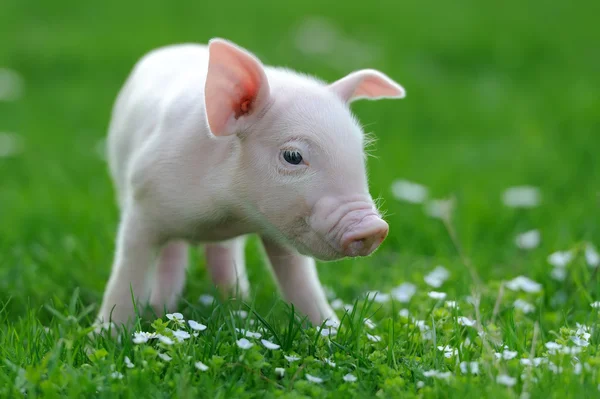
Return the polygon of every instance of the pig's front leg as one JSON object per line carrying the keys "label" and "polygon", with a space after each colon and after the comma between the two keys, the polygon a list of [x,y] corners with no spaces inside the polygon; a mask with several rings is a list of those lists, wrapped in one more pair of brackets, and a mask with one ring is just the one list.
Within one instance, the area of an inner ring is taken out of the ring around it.
{"label": "pig's front leg", "polygon": [[326,296],[318,277],[314,259],[300,254],[294,250],[280,245],[266,238],[261,239],[285,299],[293,304],[301,312],[307,316],[314,325],[319,325],[326,319],[340,321],[328,303]]}
{"label": "pig's front leg", "polygon": [[158,243],[152,229],[145,223],[145,219],[134,209],[124,211],[119,227],[116,246],[116,252],[110,278],[105,291],[102,305],[98,317],[98,322],[106,322],[111,321],[119,327],[123,324],[130,326],[135,316],[131,291],[132,289],[136,300],[136,305],[144,305],[148,299],[149,291],[148,276],[157,254]]}
{"label": "pig's front leg", "polygon": [[244,251],[245,247],[245,237],[241,236],[230,240],[217,243],[210,243],[205,245],[205,255],[208,270],[213,282],[225,296],[232,295],[238,296],[242,299],[247,299],[249,292],[249,285],[246,272]]}
{"label": "pig's front leg", "polygon": [[175,311],[178,298],[183,290],[185,282],[185,277],[188,261],[188,245],[185,241],[179,240],[175,240],[168,243],[162,248],[157,265],[151,295],[150,302],[155,312],[159,317],[163,315],[165,310],[170,313]]}

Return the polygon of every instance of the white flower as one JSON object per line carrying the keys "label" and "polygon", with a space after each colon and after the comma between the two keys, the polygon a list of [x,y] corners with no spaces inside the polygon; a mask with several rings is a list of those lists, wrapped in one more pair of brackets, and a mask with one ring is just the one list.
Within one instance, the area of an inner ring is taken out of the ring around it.
{"label": "white flower", "polygon": [[381,341],[381,337],[377,335],[372,335],[368,333],[367,334],[368,339],[374,342],[379,342]]}
{"label": "white flower", "polygon": [[548,364],[548,368],[555,374],[559,374],[563,372],[563,367],[558,366],[552,362],[549,362]]}
{"label": "white flower", "polygon": [[596,309],[600,308],[600,301],[596,301],[590,304],[591,307]]}
{"label": "white flower", "polygon": [[452,373],[448,371],[449,372],[442,372],[435,370],[428,370],[423,373],[425,377],[431,377],[448,380],[451,377]]}
{"label": "white flower", "polygon": [[321,384],[323,381],[324,380],[318,377],[313,376],[309,374],[305,374],[306,378],[309,382],[316,383]]}
{"label": "white flower", "polygon": [[198,300],[201,304],[205,306],[209,306],[213,303],[214,299],[215,298],[211,295],[205,294],[202,295],[201,294]]}
{"label": "white flower", "polygon": [[374,329],[376,327],[375,323],[374,323],[369,319],[364,319],[364,325],[370,329]]}
{"label": "white flower", "polygon": [[468,348],[472,346],[472,343],[469,337],[466,337],[464,341],[460,344],[460,348]]}
{"label": "white flower", "polygon": [[327,299],[332,300],[336,298],[337,296],[335,292],[332,287],[327,286],[323,286],[323,288],[326,294]]}
{"label": "white flower", "polygon": [[524,276],[519,276],[506,283],[506,287],[512,290],[512,291],[516,291],[521,290],[528,293],[536,293],[541,291],[542,285]]}
{"label": "white flower", "polygon": [[129,357],[125,356],[124,361],[124,362],[126,366],[126,367],[130,368],[134,368],[134,364],[131,361]]}
{"label": "white flower", "polygon": [[574,374],[579,375],[581,374],[583,368],[581,363],[576,363],[574,366]]}
{"label": "white flower", "polygon": [[372,299],[377,303],[384,303],[389,302],[390,298],[390,294],[380,293],[382,292],[376,291],[368,291],[364,294],[370,299]]}
{"label": "white flower", "polygon": [[511,387],[515,385],[517,381],[517,379],[509,376],[505,374],[501,374],[497,376],[496,381],[499,384]]}
{"label": "white flower", "polygon": [[425,383],[422,381],[417,381],[416,386],[419,389],[425,386]]}
{"label": "white flower", "polygon": [[246,319],[248,315],[248,312],[244,310],[239,310],[237,311],[232,311],[233,314],[238,316],[243,319]]}
{"label": "white flower", "polygon": [[438,288],[449,278],[450,274],[447,269],[442,266],[437,266],[434,270],[425,276],[424,279],[425,283],[434,288]]}
{"label": "white flower", "polygon": [[210,368],[202,362],[200,361],[197,362],[194,363],[196,364],[194,364],[197,369],[201,371],[206,371]]}
{"label": "white flower", "polygon": [[400,316],[408,318],[409,316],[409,310],[405,308],[404,308],[400,310],[399,313]]}
{"label": "white flower", "polygon": [[[116,328],[116,324],[112,322],[109,322],[99,323],[98,322],[93,324],[94,330],[95,332],[99,334],[104,330],[104,331],[108,331],[110,329],[114,329]],[[48,327],[44,327],[45,332],[49,334],[50,330]]]}
{"label": "white flower", "polygon": [[547,361],[547,359],[545,358],[537,357],[532,360],[528,358],[524,358],[520,359],[520,363],[525,366],[528,366],[532,365],[536,367],[543,363]]}
{"label": "white flower", "polygon": [[349,304],[345,304],[344,306],[344,310],[349,313],[351,313],[353,310],[353,305]]}
{"label": "white flower", "polygon": [[466,374],[470,371],[472,375],[473,374],[478,374],[479,372],[479,366],[477,362],[468,362],[464,361],[460,363],[460,367],[462,374]]}
{"label": "white flower", "polygon": [[182,314],[180,313],[168,313],[170,314],[166,314],[167,319],[178,322],[183,320],[184,319]]}
{"label": "white flower", "polygon": [[437,349],[444,352],[444,356],[447,358],[450,358],[454,356],[458,355],[458,349],[453,348],[447,345],[445,346],[438,346]]}
{"label": "white flower", "polygon": [[110,375],[111,378],[114,379],[123,379],[123,374],[119,372],[112,372]]}
{"label": "white flower", "polygon": [[453,374],[449,371],[445,372],[438,372],[437,376],[436,377],[440,379],[443,379],[448,380],[452,375]]}
{"label": "white flower", "polygon": [[263,336],[260,333],[256,332],[254,332],[239,328],[235,328],[236,331],[241,334],[248,338],[259,339]]}
{"label": "white flower", "polygon": [[334,368],[336,367],[336,363],[332,361],[329,359],[324,359],[324,362],[328,364],[330,366]]}
{"label": "white flower", "polygon": [[515,241],[516,246],[522,249],[533,249],[539,246],[541,240],[541,236],[539,230],[531,230],[520,234],[516,236]]}
{"label": "white flower", "polygon": [[242,338],[236,341],[238,347],[245,350],[250,349],[254,344],[249,341],[249,340],[245,338]]}
{"label": "white flower", "polygon": [[[561,353],[569,355],[576,355],[580,353],[581,351],[581,347],[576,346],[574,347],[568,347],[564,346],[560,351]],[[551,351],[551,353],[555,353],[555,351]]]}
{"label": "white flower", "polygon": [[589,342],[585,339],[583,337],[575,336],[571,336],[570,338],[575,344],[576,345],[581,347],[585,347],[589,346]]}
{"label": "white flower", "polygon": [[549,255],[547,259],[548,263],[557,268],[563,268],[567,266],[571,262],[573,258],[573,253],[569,251],[558,251]]}
{"label": "white flower", "polygon": [[151,333],[140,331],[134,333],[134,335],[133,342],[136,344],[140,344],[145,343],[150,339],[158,338],[158,335],[155,333]]}
{"label": "white flower", "polygon": [[545,346],[548,350],[553,351],[560,350],[562,347],[563,346],[555,342],[551,341],[546,343]]}
{"label": "white flower", "polygon": [[545,345],[547,349],[555,349],[555,350],[563,348],[561,347],[563,346],[555,342],[551,341],[552,342],[547,342]]}
{"label": "white flower", "polygon": [[301,360],[301,358],[296,356],[292,356],[284,355],[284,357],[287,361],[291,363],[296,361]]}
{"label": "white flower", "polygon": [[599,266],[600,264],[600,255],[597,251],[595,247],[590,243],[587,243],[585,249],[584,253],[586,261],[589,266],[594,268]]}
{"label": "white flower", "polygon": [[339,298],[334,300],[331,303],[331,307],[336,310],[342,309],[344,305],[344,302],[340,299]]}
{"label": "white flower", "polygon": [[320,333],[321,335],[326,337],[329,336],[333,336],[337,335],[338,330],[334,328],[323,328]]}
{"label": "white flower", "polygon": [[551,277],[555,280],[559,281],[563,281],[566,279],[566,275],[567,273],[565,269],[561,268],[554,268],[551,273]]}
{"label": "white flower", "polygon": [[329,327],[338,328],[339,328],[340,324],[340,322],[336,320],[332,319],[327,319],[326,323],[325,321],[325,326]]}
{"label": "white flower", "polygon": [[460,316],[457,320],[460,325],[472,327],[476,325],[476,321],[474,320],[469,319],[468,317]]}
{"label": "white flower", "polygon": [[440,292],[432,291],[428,293],[428,296],[433,299],[439,300],[443,300],[446,298],[447,294],[443,292]]}
{"label": "white flower", "polygon": [[357,381],[357,377],[352,374],[349,373],[343,376],[343,380],[346,382],[355,382]]}
{"label": "white flower", "polygon": [[532,208],[539,205],[541,196],[538,188],[531,186],[523,185],[525,186],[519,186],[511,187],[505,190],[502,196],[502,199],[505,206],[515,208]]}
{"label": "white flower", "polygon": [[495,355],[497,359],[500,359],[501,358],[505,360],[510,360],[514,358],[518,355],[518,352],[517,351],[513,351],[507,350],[506,349],[501,353],[496,352]]}
{"label": "white flower", "polygon": [[412,297],[416,292],[417,289],[415,285],[410,283],[404,283],[396,287],[391,290],[391,296],[397,301],[401,303],[405,303],[409,302]]}
{"label": "white flower", "polygon": [[246,337],[255,339],[259,339],[263,336],[261,334],[257,332],[247,331],[246,330],[245,335]]}
{"label": "white flower", "polygon": [[177,330],[173,332],[173,335],[180,341],[182,341],[186,339],[188,339],[192,336],[186,331],[182,330]]}
{"label": "white flower", "polygon": [[174,341],[169,337],[161,335],[158,335],[158,340],[167,345],[173,345],[174,343]]}
{"label": "white flower", "polygon": [[470,296],[465,296],[465,300],[469,303],[475,306],[478,306],[479,302],[479,297],[477,296],[472,296],[468,295]]}
{"label": "white flower", "polygon": [[427,325],[426,324],[425,320],[413,320],[414,323],[422,332],[425,331],[429,330],[429,326]]}
{"label": "white flower", "polygon": [[162,353],[158,353],[158,356],[163,360],[167,362],[169,362],[173,359],[168,354]]}
{"label": "white flower", "polygon": [[275,374],[279,376],[279,377],[283,377],[285,373],[285,369],[283,368],[275,368]]}
{"label": "white flower", "polygon": [[525,301],[521,299],[516,299],[513,305],[515,309],[521,310],[522,312],[526,314],[531,313],[535,311],[535,306],[526,301]]}
{"label": "white flower", "polygon": [[425,213],[430,217],[444,220],[445,219],[449,219],[452,213],[454,206],[454,198],[449,198],[447,199],[434,199],[426,203],[425,208]]}
{"label": "white flower", "polygon": [[191,329],[197,331],[202,331],[206,330],[207,326],[197,322],[193,320],[188,320],[188,323]]}
{"label": "white flower", "polygon": [[274,343],[270,341],[263,339],[262,338],[261,342],[265,348],[272,350],[276,350],[280,348],[280,345]]}
{"label": "white flower", "polygon": [[411,203],[423,203],[426,199],[428,195],[428,189],[423,185],[406,180],[400,180],[393,181],[391,189],[392,195],[398,200],[405,201]]}
{"label": "white flower", "polygon": [[23,141],[20,136],[14,133],[0,132],[0,158],[5,158],[15,156],[23,151]]}
{"label": "white flower", "polygon": [[456,301],[445,301],[445,306],[452,309],[458,309],[459,307]]}
{"label": "white flower", "polygon": [[579,323],[576,323],[577,328],[576,333],[577,335],[582,337],[586,340],[589,340],[590,336],[591,336],[590,331],[591,333],[591,329],[589,326],[583,325]]}
{"label": "white flower", "polygon": [[0,68],[0,101],[15,101],[19,99],[22,95],[24,90],[24,80],[22,76],[17,72],[11,69],[5,68]]}

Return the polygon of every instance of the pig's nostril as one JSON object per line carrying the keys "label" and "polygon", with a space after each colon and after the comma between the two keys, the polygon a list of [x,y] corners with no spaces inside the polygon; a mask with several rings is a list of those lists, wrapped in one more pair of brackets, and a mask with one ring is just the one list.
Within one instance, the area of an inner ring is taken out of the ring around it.
{"label": "pig's nostril", "polygon": [[354,225],[351,230],[346,232],[342,238],[341,247],[344,255],[351,257],[362,256],[367,256],[374,252],[387,236],[389,228],[387,224],[376,215],[369,215],[368,217],[364,217],[358,225]]}
{"label": "pig's nostril", "polygon": [[[352,241],[348,246],[348,252],[352,254],[358,254],[362,253],[366,245],[365,244],[365,240],[363,239],[357,239],[359,240]],[[355,255],[350,255],[353,256],[357,256]]]}
{"label": "pig's nostril", "polygon": [[345,248],[345,252],[347,256],[366,256],[374,252],[377,248],[383,241],[387,235],[387,228],[383,228],[368,235],[352,237],[354,238],[346,244]]}

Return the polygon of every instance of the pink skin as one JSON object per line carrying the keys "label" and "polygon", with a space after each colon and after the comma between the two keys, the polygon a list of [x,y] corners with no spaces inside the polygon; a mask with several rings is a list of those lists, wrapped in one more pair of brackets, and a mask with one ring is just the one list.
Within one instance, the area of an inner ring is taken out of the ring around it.
{"label": "pink skin", "polygon": [[374,205],[368,196],[354,196],[342,203],[330,197],[325,197],[318,201],[315,207],[316,210],[309,220],[309,224],[317,231],[322,232],[322,236],[335,250],[338,254],[332,254],[330,259],[322,260],[333,260],[343,257],[367,256],[374,252],[387,236],[389,228],[387,223],[382,220]]}
{"label": "pink skin", "polygon": [[[98,316],[100,322],[128,323],[134,315],[131,290],[137,302],[144,303],[148,299],[159,314],[162,309],[173,310],[184,285],[188,245],[204,244],[208,269],[214,283],[226,292],[248,297],[249,290],[244,259],[244,236],[256,233],[260,238],[282,294],[315,324],[337,317],[328,303],[317,274],[315,259],[327,261],[373,254],[387,236],[389,227],[382,219],[369,193],[364,152],[364,133],[349,107],[353,101],[363,99],[404,98],[404,89],[383,73],[372,69],[355,71],[329,84],[287,69],[265,66],[254,55],[232,43],[221,39],[214,39],[206,46],[189,44],[172,46],[154,51],[140,60],[120,93],[113,109],[108,140],[110,169],[118,195],[121,217],[112,271]],[[299,162],[290,162],[289,153],[302,155]]]}

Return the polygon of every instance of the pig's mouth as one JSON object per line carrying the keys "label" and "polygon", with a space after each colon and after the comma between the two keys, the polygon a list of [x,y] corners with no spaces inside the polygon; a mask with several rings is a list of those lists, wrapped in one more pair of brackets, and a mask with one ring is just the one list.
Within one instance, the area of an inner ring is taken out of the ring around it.
{"label": "pig's mouth", "polygon": [[[302,241],[296,240],[292,243],[296,249],[300,254],[313,257],[321,261],[333,261],[342,259],[346,257],[341,250],[335,247],[329,243],[326,239],[322,239],[320,245],[321,243],[321,248],[317,251],[316,251],[308,245],[303,243]],[[319,234],[313,233],[317,235]]]}

